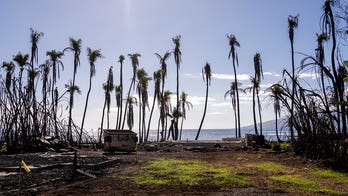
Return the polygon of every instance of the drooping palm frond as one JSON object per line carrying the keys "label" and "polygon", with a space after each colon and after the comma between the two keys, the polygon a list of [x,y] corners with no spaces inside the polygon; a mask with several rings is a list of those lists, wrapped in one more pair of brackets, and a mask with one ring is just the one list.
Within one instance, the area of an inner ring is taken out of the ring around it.
{"label": "drooping palm frond", "polygon": [[32,45],[31,48],[31,63],[33,67],[34,61],[37,63],[38,61],[38,43],[41,37],[44,36],[44,33],[40,32],[37,31],[32,29],[31,27],[30,30],[31,31],[30,40]]}
{"label": "drooping palm frond", "polygon": [[180,69],[181,57],[182,54],[180,48],[180,43],[181,37],[182,36],[178,35],[173,38],[172,39],[172,40],[175,45],[174,52],[173,50],[175,62],[178,67],[178,69]]}
{"label": "drooping palm frond", "polygon": [[69,42],[70,46],[64,49],[63,52],[64,53],[66,51],[72,51],[74,54],[74,76],[75,74],[76,76],[77,68],[80,64],[80,57],[82,44],[82,40],[80,39],[76,40],[76,39],[70,37],[69,40]]}
{"label": "drooping palm frond", "polygon": [[263,73],[262,62],[260,53],[256,53],[254,56],[254,65],[255,75],[255,79],[259,81],[261,80],[262,77],[263,79]]}
{"label": "drooping palm frond", "polygon": [[228,59],[233,58],[231,59],[236,59],[237,63],[237,67],[238,65],[238,57],[236,51],[236,47],[240,47],[240,43],[237,40],[235,36],[236,35],[231,34],[229,35],[227,35],[227,37],[229,40],[230,49],[228,57]]}
{"label": "drooping palm frond", "polygon": [[10,90],[11,85],[12,81],[12,75],[14,71],[15,67],[14,63],[12,61],[10,62],[3,62],[2,67],[5,69],[6,73],[6,80],[5,85],[8,90]]}
{"label": "drooping palm frond", "polygon": [[161,73],[162,77],[162,82],[166,80],[165,79],[167,76],[167,65],[166,60],[170,57],[171,53],[167,51],[163,56],[163,58],[160,54],[156,53],[155,54],[159,60],[160,62],[162,74]]}
{"label": "drooping palm frond", "polygon": [[62,56],[63,58],[64,53],[59,51],[51,50],[46,52],[46,56],[49,56],[50,60],[50,66],[52,66],[52,80],[53,84],[55,84],[57,80],[57,75],[59,79],[60,77],[60,66],[64,71],[64,66],[62,61],[61,60]]}
{"label": "drooping palm frond", "polygon": [[206,63],[206,64],[202,70],[203,81],[208,83],[210,86],[211,82],[211,78],[212,74],[210,65],[208,64],[210,63]]}
{"label": "drooping palm frond", "polygon": [[183,91],[180,97],[181,107],[181,111],[182,111],[181,113],[183,118],[186,119],[186,109],[190,110],[188,109],[193,108],[193,104],[187,100],[187,95],[188,97],[187,93],[186,93]]}
{"label": "drooping palm frond", "polygon": [[26,65],[29,65],[28,58],[29,60],[29,56],[28,54],[24,54],[24,55],[19,52],[18,54],[13,57],[13,61],[16,62],[20,69],[22,71]]}
{"label": "drooping palm frond", "polygon": [[102,58],[103,57],[101,53],[101,52],[100,48],[99,50],[92,50],[92,49],[88,47],[87,50],[87,54],[90,66],[90,77],[93,77],[94,76],[96,71],[95,70],[95,63],[98,58]]}
{"label": "drooping palm frond", "polygon": [[294,16],[290,15],[288,17],[288,24],[289,38],[292,43],[294,40],[294,29],[298,27],[298,15]]}

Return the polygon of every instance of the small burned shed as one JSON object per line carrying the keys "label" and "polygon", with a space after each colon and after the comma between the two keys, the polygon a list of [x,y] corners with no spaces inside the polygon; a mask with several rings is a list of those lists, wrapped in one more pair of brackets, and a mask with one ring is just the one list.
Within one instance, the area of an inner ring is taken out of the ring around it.
{"label": "small burned shed", "polygon": [[118,151],[121,152],[135,152],[136,150],[136,144],[138,139],[135,132],[127,130],[119,130],[107,129],[105,130],[104,131],[104,150],[110,152]]}

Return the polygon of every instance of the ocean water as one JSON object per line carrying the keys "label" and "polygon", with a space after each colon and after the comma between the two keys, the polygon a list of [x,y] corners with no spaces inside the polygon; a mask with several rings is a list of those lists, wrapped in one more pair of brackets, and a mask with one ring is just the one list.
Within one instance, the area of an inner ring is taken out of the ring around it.
{"label": "ocean water", "polygon": [[[198,140],[222,140],[222,138],[233,137],[235,137],[235,130],[233,129],[202,129],[199,136]],[[198,131],[195,129],[184,129],[182,132],[182,140],[194,140]],[[263,134],[267,140],[272,141],[276,141],[277,139],[275,130],[263,130]],[[156,141],[157,139],[157,130],[151,130],[149,136],[149,141]],[[254,134],[253,130],[249,130],[241,129],[241,136],[244,137],[246,133],[247,134]],[[280,132],[280,138],[283,140],[287,140],[289,135],[289,134],[283,131],[284,132]]]}

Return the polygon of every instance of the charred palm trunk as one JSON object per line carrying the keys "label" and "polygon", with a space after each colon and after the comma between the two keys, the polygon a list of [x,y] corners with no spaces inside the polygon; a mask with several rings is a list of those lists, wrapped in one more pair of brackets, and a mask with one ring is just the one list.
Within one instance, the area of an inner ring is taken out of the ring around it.
{"label": "charred palm trunk", "polygon": [[102,114],[102,116],[101,123],[99,137],[99,144],[103,143],[102,142],[103,127],[104,119],[106,104],[107,102],[105,98],[103,109]]}
{"label": "charred palm trunk", "polygon": [[[134,75],[129,88],[127,95],[127,97],[130,97],[130,93],[133,85],[134,85],[135,79],[135,75]],[[123,118],[122,126],[122,130],[124,130],[124,127],[126,119],[127,111],[125,111]],[[129,102],[127,98],[126,102],[125,109],[128,108]]]}
{"label": "charred palm trunk", "polygon": [[[237,121],[238,137],[241,137],[240,122],[240,109],[239,96],[239,92],[237,87],[236,92],[236,98],[237,114]],[[235,63],[235,59],[233,57],[233,62],[234,76],[234,80],[235,84],[238,84],[236,69]]]}
{"label": "charred palm trunk", "polygon": [[[142,112],[142,104],[145,104],[141,102],[139,102],[139,119],[138,118],[139,124],[139,131],[138,129],[139,135],[139,143],[142,143],[143,141],[143,135],[141,127],[142,127],[142,114],[141,116]],[[141,100],[141,95],[139,95],[139,101]]]}
{"label": "charred palm trunk", "polygon": [[[176,108],[179,114],[180,103],[179,100],[179,66],[181,65],[177,64],[176,68],[177,74],[177,89],[176,87],[177,101]],[[178,121],[179,115],[175,115],[174,118],[175,118],[174,131],[174,135],[173,139],[176,140],[178,140]]]}
{"label": "charred palm trunk", "polygon": [[148,135],[145,128],[146,124],[145,122],[145,118],[146,112],[145,114],[146,107],[144,103],[143,102],[142,111],[142,127],[143,141],[146,142],[147,142],[148,136]]}
{"label": "charred palm trunk", "polygon": [[[152,117],[154,109],[157,96],[157,94],[155,91],[154,96],[153,103],[152,105],[150,114],[148,124],[147,131],[146,136],[147,134],[146,140],[147,142],[148,138],[148,137],[150,129]],[[158,136],[157,137],[158,139]]]}
{"label": "charred palm trunk", "polygon": [[84,110],[82,121],[81,126],[81,128],[79,136],[79,143],[80,145],[82,141],[82,137],[84,125],[86,113],[88,105],[90,93],[91,91],[92,77],[90,76],[89,82],[89,86],[86,99]]}
{"label": "charred palm trunk", "polygon": [[[342,88],[343,89],[341,84],[338,80],[338,76],[335,63],[335,56],[337,44],[336,41],[336,34],[334,16],[330,5],[331,1],[326,1],[328,2],[324,2],[330,4],[327,6],[328,10],[328,14],[329,14],[332,39],[331,61],[331,62],[334,79],[335,77],[336,81],[337,86],[334,85],[335,94],[338,102],[344,101],[343,96],[344,96],[344,92],[342,92]],[[346,133],[347,129],[346,124],[346,108],[342,104],[341,108],[339,104],[336,104],[337,112],[337,121],[338,139],[339,147],[341,142],[346,138]],[[342,121],[342,131],[341,128],[341,119]],[[341,133],[343,133],[343,137],[342,138]]]}
{"label": "charred palm trunk", "polygon": [[280,142],[281,142],[279,135],[278,128],[278,115],[276,111],[275,116],[275,126],[277,141]]}
{"label": "charred palm trunk", "polygon": [[199,128],[197,134],[195,138],[195,140],[198,140],[201,129],[205,118],[207,107],[208,98],[209,88],[209,83],[207,79],[206,84],[206,90],[205,105],[203,115]]}
{"label": "charred palm trunk", "polygon": [[256,105],[255,101],[256,103],[255,97],[256,93],[255,92],[256,88],[255,90],[255,85],[253,88],[253,115],[254,125],[255,133],[256,135],[260,134],[258,132],[257,124],[256,115]]}
{"label": "charred palm trunk", "polygon": [[115,128],[119,130],[121,127],[122,116],[123,106],[123,100],[122,102],[123,98],[123,64],[124,63],[120,62],[121,66],[120,64],[120,86],[121,90],[120,95],[121,98],[119,99],[121,100],[120,105],[120,113],[118,118],[117,116],[118,123],[117,128]]}
{"label": "charred palm trunk", "polygon": [[291,52],[292,68],[292,85],[291,98],[291,102],[290,119],[290,133],[292,143],[294,140],[294,130],[293,126],[294,112],[294,102],[295,96],[294,98],[295,90],[295,86],[296,88],[295,81],[295,73],[294,56],[294,52],[293,39],[290,39],[291,48]]}
{"label": "charred palm trunk", "polygon": [[256,93],[258,105],[259,118],[260,122],[259,121],[260,127],[260,135],[263,135],[262,122],[262,116],[261,111],[262,111],[260,99],[259,94],[259,89],[256,89]]}

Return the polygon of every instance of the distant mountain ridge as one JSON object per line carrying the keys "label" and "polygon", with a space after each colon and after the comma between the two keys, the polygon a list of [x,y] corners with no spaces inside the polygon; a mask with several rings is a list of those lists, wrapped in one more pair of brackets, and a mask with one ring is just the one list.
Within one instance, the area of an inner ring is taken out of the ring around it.
{"label": "distant mountain ridge", "polygon": [[[275,120],[272,120],[268,121],[262,122],[262,125],[263,131],[275,131]],[[280,131],[282,127],[283,127],[287,120],[286,118],[280,118],[282,119],[278,119],[278,130]],[[241,130],[245,132],[254,131],[254,126],[252,123],[252,125],[241,127]],[[259,122],[258,124],[258,129],[259,127]]]}

